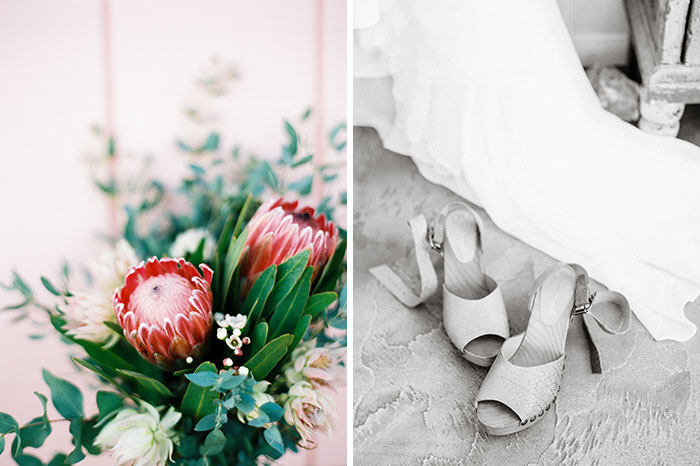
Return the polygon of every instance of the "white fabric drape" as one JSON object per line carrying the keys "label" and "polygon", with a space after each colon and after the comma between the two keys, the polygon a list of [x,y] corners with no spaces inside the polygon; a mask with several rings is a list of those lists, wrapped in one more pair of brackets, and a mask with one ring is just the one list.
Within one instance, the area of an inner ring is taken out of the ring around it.
{"label": "white fabric drape", "polygon": [[[590,86],[554,0],[358,0],[355,19],[365,27],[355,30],[355,124],[375,126],[388,150],[412,156],[424,177],[484,207],[500,228],[561,261],[581,263],[596,280],[626,295],[635,313],[654,338],[684,341],[695,335],[695,326],[685,317],[684,306],[700,294],[700,148],[684,141],[646,134],[603,110]],[[372,12],[374,19],[363,16],[362,11]]]}

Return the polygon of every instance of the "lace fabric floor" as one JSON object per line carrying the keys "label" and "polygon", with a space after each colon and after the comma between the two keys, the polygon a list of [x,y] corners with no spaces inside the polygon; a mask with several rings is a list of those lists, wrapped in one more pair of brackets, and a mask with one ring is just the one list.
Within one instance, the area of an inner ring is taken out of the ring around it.
{"label": "lace fabric floor", "polygon": [[[700,426],[696,422],[700,401],[695,385],[700,375],[700,340],[697,336],[684,343],[654,340],[635,317],[630,332],[623,336],[601,335],[603,353],[609,369],[602,375],[591,374],[588,348],[580,319],[573,320],[567,341],[567,367],[558,401],[539,423],[520,434],[499,438],[478,433],[473,401],[487,370],[476,367],[461,358],[442,329],[440,296],[433,297],[426,305],[411,309],[404,307],[370,276],[367,268],[382,263],[393,264],[396,271],[414,271],[412,241],[406,220],[422,212],[431,215],[447,202],[459,199],[455,194],[422,178],[411,159],[386,151],[375,130],[356,127],[354,138],[354,310],[354,459],[357,464],[399,465],[404,464],[498,465],[557,464],[659,464],[694,464],[700,444]],[[501,285],[513,333],[521,332],[527,323],[526,306],[536,277],[556,261],[499,230],[482,210],[478,212],[485,217],[484,260],[486,271]],[[700,302],[696,301],[686,309],[686,315],[695,324],[700,323]],[[700,133],[682,124],[681,137],[700,144]],[[700,128],[700,108],[688,108],[684,120],[693,119],[692,127]]]}

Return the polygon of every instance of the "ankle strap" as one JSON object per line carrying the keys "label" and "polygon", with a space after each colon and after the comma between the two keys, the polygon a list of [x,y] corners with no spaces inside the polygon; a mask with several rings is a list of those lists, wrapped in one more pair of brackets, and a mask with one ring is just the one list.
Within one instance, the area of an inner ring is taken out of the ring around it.
{"label": "ankle strap", "polygon": [[478,253],[481,253],[481,235],[483,228],[483,221],[476,211],[467,204],[459,201],[454,201],[444,205],[434,218],[429,227],[427,238],[432,249],[441,253],[444,240],[444,231],[445,221],[450,213],[460,210],[466,211],[472,214],[476,221],[478,230],[477,234],[478,242]]}
{"label": "ankle strap", "polygon": [[454,201],[444,205],[428,226],[426,219],[422,214],[408,221],[412,233],[416,258],[421,280],[421,292],[417,295],[388,265],[384,264],[369,269],[370,273],[404,305],[410,307],[415,307],[422,303],[435,293],[438,287],[438,279],[430,255],[430,248],[441,253],[444,240],[444,231],[445,221],[449,214],[458,210],[466,210],[474,216],[478,229],[477,235],[478,241],[477,254],[481,255],[482,250],[481,243],[481,232],[483,228],[483,221],[474,209],[462,202]]}
{"label": "ankle strap", "polygon": [[[616,335],[624,334],[629,330],[631,323],[631,312],[629,304],[625,297],[618,292],[606,291],[590,293],[588,275],[585,269],[577,264],[570,264],[576,273],[575,295],[572,315],[583,315],[584,328],[589,344],[592,373],[602,374],[603,370],[603,365],[599,348],[600,341],[598,336],[594,336],[595,332],[590,331],[594,321],[605,333]],[[614,326],[609,322],[605,322],[603,314],[595,312],[596,308],[601,309],[601,304],[614,304],[619,311],[620,315],[619,325]]]}
{"label": "ankle strap", "polygon": [[384,264],[369,269],[370,273],[403,304],[408,307],[415,307],[422,303],[435,293],[438,287],[438,279],[430,257],[430,245],[428,241],[428,225],[424,215],[419,215],[408,222],[413,236],[416,258],[421,280],[421,292],[417,295],[388,265]]}

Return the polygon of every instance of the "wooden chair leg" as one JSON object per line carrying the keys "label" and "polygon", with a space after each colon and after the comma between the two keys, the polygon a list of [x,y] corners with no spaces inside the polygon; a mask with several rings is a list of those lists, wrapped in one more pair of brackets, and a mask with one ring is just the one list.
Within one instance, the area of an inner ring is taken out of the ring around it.
{"label": "wooden chair leg", "polygon": [[684,112],[685,104],[667,102],[662,100],[649,98],[646,87],[642,87],[640,94],[640,113],[641,117],[638,124],[639,128],[648,133],[676,137],[678,134],[680,126],[680,120]]}

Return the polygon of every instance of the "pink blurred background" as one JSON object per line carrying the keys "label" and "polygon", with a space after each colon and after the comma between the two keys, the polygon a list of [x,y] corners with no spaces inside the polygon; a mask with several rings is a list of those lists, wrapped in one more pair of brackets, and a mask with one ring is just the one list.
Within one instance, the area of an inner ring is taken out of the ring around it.
{"label": "pink blurred background", "polygon": [[[316,156],[334,157],[324,144],[326,130],[346,120],[346,3],[342,0],[282,0],[259,2],[223,0],[80,1],[0,0],[0,103],[0,215],[2,227],[0,246],[0,282],[9,282],[11,268],[19,269],[39,291],[39,274],[57,275],[63,259],[85,264],[100,248],[99,232],[110,232],[113,215],[108,204],[92,185],[85,155],[96,148],[88,128],[95,125],[114,128],[121,158],[150,156],[165,177],[171,169],[175,138],[187,132],[182,110],[195,91],[192,78],[215,57],[224,63],[234,63],[241,77],[218,105],[223,148],[235,143],[258,155],[276,157],[283,140],[281,118],[296,119],[309,105],[314,108],[310,137]],[[22,424],[41,412],[33,391],[49,393],[40,375],[42,367],[87,387],[70,362],[67,347],[51,337],[34,342],[27,337],[41,329],[30,323],[11,324],[11,315],[0,313],[0,411],[10,412]],[[336,432],[315,450],[285,457],[284,465],[340,465],[346,463],[346,395],[344,386],[336,399],[339,416]],[[67,427],[58,423],[41,451],[26,450],[47,461],[55,450],[70,451]],[[18,298],[0,290],[0,306],[15,304]],[[110,458],[89,458],[80,464],[112,465]],[[0,458],[0,464],[12,464],[8,446]]]}

